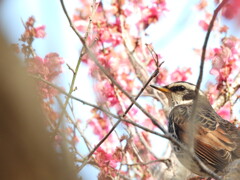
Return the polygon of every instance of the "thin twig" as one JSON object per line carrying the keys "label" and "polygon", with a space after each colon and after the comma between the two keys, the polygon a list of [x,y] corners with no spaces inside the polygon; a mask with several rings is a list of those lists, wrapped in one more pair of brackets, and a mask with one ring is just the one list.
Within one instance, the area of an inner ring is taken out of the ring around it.
{"label": "thin twig", "polygon": [[210,34],[213,28],[215,20],[219,12],[222,8],[228,1],[229,0],[223,0],[214,11],[213,17],[212,18],[208,27],[208,29],[204,42],[202,50],[201,61],[200,67],[200,71],[197,83],[195,92],[198,94],[198,89],[199,91],[200,87],[202,81],[204,65],[206,53],[207,45],[209,40]]}
{"label": "thin twig", "polygon": [[156,135],[164,138],[169,139],[169,136],[165,134],[161,134],[157,132],[147,128],[136,123],[135,122],[128,119],[122,119],[122,121],[126,122],[133,125],[134,126],[139,128],[145,131]]}
{"label": "thin twig", "polygon": [[[229,0],[223,0],[214,11],[214,13],[209,25],[208,29],[204,42],[202,50],[201,61],[200,67],[200,71],[196,87],[195,92],[196,96],[193,103],[192,113],[191,114],[190,119],[195,120],[196,118],[196,110],[198,106],[199,91],[203,76],[203,73],[205,58],[207,46],[209,40],[210,34],[213,28],[215,20],[218,14],[221,9],[228,1]],[[194,153],[193,146],[194,148],[194,138],[193,134],[195,134],[197,124],[196,121],[190,121],[191,123],[187,131],[189,135],[189,140],[190,152]],[[208,174],[216,179],[221,179],[217,174],[208,169],[206,169]],[[199,163],[201,162],[198,162],[198,165],[201,167]]]}
{"label": "thin twig", "polygon": [[139,162],[141,163],[126,164],[128,163],[122,163],[122,165],[131,166],[143,166],[141,165],[145,166],[150,164],[162,162],[167,163],[171,162],[170,161],[169,159],[158,159],[156,160],[155,160],[143,163]]}
{"label": "thin twig", "polygon": [[198,101],[199,91],[202,80],[203,74],[204,65],[206,53],[207,45],[209,40],[210,34],[214,25],[215,20],[218,14],[221,9],[228,1],[229,0],[223,0],[215,10],[213,16],[209,25],[207,33],[204,41],[202,53],[201,58],[200,71],[196,87],[195,91],[196,95],[195,100],[193,105],[193,109],[191,119],[194,118]]}
{"label": "thin twig", "polygon": [[137,127],[135,125],[135,130],[137,134],[138,138],[139,136],[140,141],[150,153],[155,159],[159,159],[158,158],[152,150],[152,149],[146,141],[142,134],[138,131]]}
{"label": "thin twig", "polygon": [[81,41],[82,37],[75,26],[74,25],[71,20],[70,16],[69,16],[64,3],[64,0],[60,0],[61,5],[63,9],[64,13],[66,16],[68,20],[70,26]]}
{"label": "thin twig", "polygon": [[66,64],[69,70],[72,71],[73,75],[75,74],[75,70],[74,72],[73,68],[70,68],[72,67],[68,64]]}
{"label": "thin twig", "polygon": [[[67,94],[71,94],[74,90],[74,86],[77,75],[82,59],[85,53],[85,47],[82,47],[79,58],[78,59],[77,66],[76,64],[75,70],[71,71],[74,72],[73,75],[73,77],[70,86],[69,93]],[[69,102],[69,98],[68,95],[63,106],[62,113],[61,111],[60,117],[55,130],[54,134],[56,135],[58,131],[58,129],[63,119],[64,114],[66,113],[66,109]],[[78,36],[79,34],[79,39],[80,37],[82,38],[78,32],[78,31],[73,24],[68,14],[65,6],[63,0],[60,0],[62,7],[66,15],[71,27]],[[89,28],[91,24],[92,20],[92,18],[94,17],[90,17],[87,30],[91,29]],[[84,39],[87,39],[88,32],[86,32]],[[92,15],[93,16],[93,12]]]}
{"label": "thin twig", "polygon": [[151,47],[147,44],[145,44],[145,45],[149,51],[152,56],[152,57],[155,61],[155,64],[157,59],[158,59],[158,55],[157,54],[152,47]]}
{"label": "thin twig", "polygon": [[240,73],[238,73],[234,79],[234,83],[232,83],[232,90],[228,93],[230,93],[228,97],[227,95],[227,98],[225,93],[221,93],[214,102],[214,104],[212,105],[215,110],[219,110],[226,102],[230,100],[230,96],[231,98],[240,88],[240,83],[239,85],[240,79]]}
{"label": "thin twig", "polygon": [[[122,16],[120,16],[121,25],[122,33],[123,44],[125,48],[127,54],[129,58],[129,60],[133,68],[135,73],[138,78],[142,83],[143,85],[149,78],[149,77],[145,67],[144,68],[144,64],[136,57],[134,49],[137,47],[135,46],[134,48],[132,47],[128,36],[124,27],[124,17]],[[165,107],[167,102],[167,98],[163,95],[164,94],[158,93],[151,88],[146,88],[146,91],[150,94],[154,93],[154,97],[158,99],[157,100],[161,102],[161,104]],[[155,61],[159,59],[158,58],[157,56],[154,57],[151,50],[149,49],[150,52],[152,56]]]}
{"label": "thin twig", "polygon": [[[69,119],[70,123],[74,124],[73,125],[77,130],[80,135],[83,139],[85,143],[87,148],[88,148],[89,152],[92,148],[92,147],[90,143],[86,137],[85,137],[83,133],[79,127],[71,117],[68,113],[69,112],[65,112],[67,113],[67,118]],[[58,103],[62,109],[63,107],[63,105],[59,97],[57,96],[56,98],[58,102]],[[72,113],[72,114],[74,118],[75,119],[76,119],[72,108],[70,106]]]}

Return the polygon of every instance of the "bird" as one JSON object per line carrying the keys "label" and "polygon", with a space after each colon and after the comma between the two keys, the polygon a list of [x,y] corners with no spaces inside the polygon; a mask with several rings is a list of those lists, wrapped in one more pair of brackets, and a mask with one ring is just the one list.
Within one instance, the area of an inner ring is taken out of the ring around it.
{"label": "bird", "polygon": [[[149,85],[153,88],[163,93],[166,97],[168,101],[165,108],[168,109],[168,132],[178,141],[188,148],[193,147],[194,153],[208,168],[219,175],[224,175],[224,169],[233,161],[240,158],[240,132],[236,126],[218,115],[211,105],[204,92],[200,90],[196,94],[196,85],[188,82],[178,81],[165,86]],[[196,174],[203,177],[209,177],[209,175],[201,169],[197,162],[193,160],[192,156],[178,145],[173,143],[172,144],[173,150],[177,158],[187,169]],[[195,125],[195,131],[190,132],[194,142],[194,146],[190,146],[189,125]],[[192,116],[193,106],[198,93],[198,100],[194,116]],[[194,119],[190,118],[194,117]]]}

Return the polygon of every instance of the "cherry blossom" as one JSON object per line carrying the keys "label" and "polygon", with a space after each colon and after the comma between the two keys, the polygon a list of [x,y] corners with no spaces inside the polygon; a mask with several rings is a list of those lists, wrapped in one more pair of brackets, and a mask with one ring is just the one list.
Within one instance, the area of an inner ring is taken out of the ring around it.
{"label": "cherry blossom", "polygon": [[116,168],[118,163],[121,162],[122,158],[121,153],[119,155],[119,149],[116,150],[116,153],[112,154],[106,152],[100,147],[96,150],[95,155],[95,160],[97,164],[101,167],[101,171],[98,176],[100,180],[101,178],[102,180],[106,179],[110,179],[110,177],[115,177],[117,174],[117,170],[114,168]]}
{"label": "cherry blossom", "polygon": [[237,38],[233,37],[225,37],[222,41],[222,46],[219,48],[217,48],[213,49],[213,57],[211,58],[212,60],[212,68],[210,72],[212,74],[216,77],[218,82],[221,84],[225,83],[223,82],[230,83],[232,82],[235,75],[239,70],[239,68],[237,65],[239,61],[239,48],[238,50],[239,45],[239,41]]}
{"label": "cherry blossom", "polygon": [[205,22],[207,21],[201,20],[199,22],[199,26],[201,26],[204,31],[207,31],[208,29],[209,24],[207,23]]}
{"label": "cherry blossom", "polygon": [[181,81],[185,81],[189,78],[187,77],[192,74],[191,69],[192,68],[178,68],[172,73],[171,73],[170,77],[172,82]]}
{"label": "cherry blossom", "polygon": [[224,119],[228,119],[227,120],[231,119],[231,104],[230,103],[226,103],[224,106],[219,109],[217,113]]}
{"label": "cherry blossom", "polygon": [[239,14],[240,2],[239,0],[229,0],[229,1],[225,7],[223,9],[223,16],[229,19],[235,18],[239,18]]}
{"label": "cherry blossom", "polygon": [[44,24],[43,26],[41,26],[34,28],[34,37],[39,38],[44,38],[46,35],[45,28]]}

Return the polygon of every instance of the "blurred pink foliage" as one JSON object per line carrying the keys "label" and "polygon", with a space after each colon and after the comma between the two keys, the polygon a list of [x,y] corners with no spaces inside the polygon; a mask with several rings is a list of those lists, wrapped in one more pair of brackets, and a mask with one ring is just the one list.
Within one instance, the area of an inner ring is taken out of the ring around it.
{"label": "blurred pink foliage", "polygon": [[239,55],[240,51],[239,47],[240,45],[240,40],[233,36],[229,36],[231,37],[226,37],[222,39],[222,44],[220,48],[214,48],[212,51],[212,57],[208,57],[213,60],[212,61],[212,68],[210,72],[212,74],[215,76],[218,83],[218,88],[222,88],[223,86],[227,84],[231,84],[233,82],[236,75],[239,71],[240,57]]}
{"label": "blurred pink foliage", "polygon": [[108,153],[105,151],[100,147],[96,150],[95,155],[96,153],[95,160],[98,165],[99,165],[101,170],[99,174],[99,178],[100,180],[111,179],[111,177],[115,177],[116,176],[118,171],[117,170],[117,165],[121,162],[123,157],[122,158],[122,153],[120,148],[116,148],[113,154]]}
{"label": "blurred pink foliage", "polygon": [[34,27],[36,21],[34,17],[33,16],[28,19],[28,20],[25,24],[25,31],[22,36],[20,40],[24,42],[30,40],[28,39],[37,38],[44,38],[46,36],[45,27],[44,25],[38,27]]}
{"label": "blurred pink foliage", "polygon": [[[21,51],[24,55],[27,69],[30,74],[52,83],[57,79],[62,72],[62,65],[64,62],[62,58],[58,54],[53,52],[49,53],[43,58],[37,55],[35,51],[32,46],[33,43],[36,38],[43,38],[46,36],[45,27],[44,25],[36,27],[35,28],[35,24],[36,20],[32,15],[24,24],[25,30],[20,39],[21,45],[21,49],[18,44],[14,44],[14,51],[18,53]],[[56,123],[57,119],[59,118],[59,114],[53,109],[54,102],[54,98],[60,93],[56,89],[52,87],[41,81],[37,81],[37,86],[42,102],[42,106],[47,116],[52,124]],[[60,137],[56,137],[57,140],[61,139]],[[76,137],[74,141],[77,141]]]}
{"label": "blurred pink foliage", "polygon": [[239,20],[240,16],[240,1],[238,0],[229,0],[229,1],[225,7],[223,9],[223,13],[222,11],[223,16],[229,19],[231,19],[235,18]]}
{"label": "blurred pink foliage", "polygon": [[230,120],[231,116],[231,104],[230,103],[226,103],[224,106],[219,109],[217,113],[223,118],[226,119]]}

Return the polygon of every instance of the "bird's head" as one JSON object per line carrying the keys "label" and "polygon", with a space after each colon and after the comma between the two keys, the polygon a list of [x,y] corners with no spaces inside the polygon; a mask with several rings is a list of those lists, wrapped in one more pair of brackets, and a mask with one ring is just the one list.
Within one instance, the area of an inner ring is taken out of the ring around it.
{"label": "bird's head", "polygon": [[[168,100],[169,108],[172,108],[176,106],[177,105],[186,104],[190,104],[192,103],[196,96],[195,90],[196,86],[193,84],[187,82],[179,81],[180,82],[175,82],[171,84],[164,86],[149,85],[153,88],[165,94]],[[199,100],[202,99],[206,99],[205,95],[204,94],[200,89],[199,92]]]}

